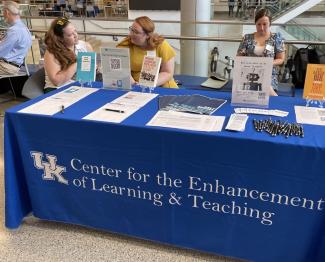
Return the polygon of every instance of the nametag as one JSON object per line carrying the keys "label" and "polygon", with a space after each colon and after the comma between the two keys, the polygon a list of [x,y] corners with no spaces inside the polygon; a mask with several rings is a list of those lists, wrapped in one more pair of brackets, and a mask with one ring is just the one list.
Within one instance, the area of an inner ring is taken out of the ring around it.
{"label": "nametag", "polygon": [[268,44],[267,44],[265,48],[267,51],[272,52],[274,51],[274,47],[272,45]]}
{"label": "nametag", "polygon": [[154,50],[150,50],[152,51],[148,50],[147,52],[147,56],[156,57],[156,51]]}

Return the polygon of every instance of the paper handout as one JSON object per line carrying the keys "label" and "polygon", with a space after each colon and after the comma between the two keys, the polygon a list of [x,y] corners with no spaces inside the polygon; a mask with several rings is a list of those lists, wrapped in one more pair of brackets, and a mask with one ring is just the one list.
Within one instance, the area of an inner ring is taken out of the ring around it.
{"label": "paper handout", "polygon": [[207,132],[216,131],[221,131],[224,122],[225,116],[214,116],[194,114],[180,112],[170,111],[158,111],[154,117],[146,124],[149,126],[156,126],[174,128],[190,130],[199,131],[209,131]]}
{"label": "paper handout", "polygon": [[42,115],[52,115],[61,112],[63,113],[65,109],[78,101],[95,92],[99,89],[92,88],[88,88],[76,86],[71,86],[71,87],[53,95],[45,98],[44,99],[25,108],[18,112],[25,113],[35,114]]}
{"label": "paper handout", "polygon": [[157,96],[157,94],[145,93],[134,92],[130,91],[132,92],[128,92],[112,101],[112,102],[108,103],[84,117],[83,119],[100,121],[107,122],[119,123],[123,121],[128,117],[137,111]]}
{"label": "paper handout", "polygon": [[294,109],[295,109],[296,119],[297,123],[306,124],[316,125],[320,125],[325,126],[325,109],[323,108],[313,107],[299,106],[295,106]]}

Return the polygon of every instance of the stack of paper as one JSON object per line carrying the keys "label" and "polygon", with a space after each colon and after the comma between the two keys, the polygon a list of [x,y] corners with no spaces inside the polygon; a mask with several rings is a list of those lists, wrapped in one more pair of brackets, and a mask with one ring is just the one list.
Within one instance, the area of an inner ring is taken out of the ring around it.
{"label": "stack of paper", "polygon": [[277,110],[258,109],[256,109],[258,108],[236,108],[234,109],[235,113],[240,114],[253,114],[268,115],[275,116],[284,117],[288,116],[289,113],[287,111]]}
{"label": "stack of paper", "polygon": [[156,115],[146,124],[149,126],[156,126],[174,128],[190,130],[199,131],[221,131],[224,122],[225,116],[213,116],[194,114],[190,114],[181,112],[169,111],[158,111]]}
{"label": "stack of paper", "polygon": [[316,125],[320,125],[325,126],[325,110],[324,108],[314,107],[298,106],[295,106],[294,109],[295,109],[296,119],[297,123],[306,124]]}
{"label": "stack of paper", "polygon": [[83,119],[100,121],[118,123],[122,122],[124,120],[142,107],[157,96],[157,94],[145,93],[133,92],[129,92],[125,94],[109,103],[106,104],[95,111],[87,115]]}
{"label": "stack of paper", "polygon": [[84,88],[77,86],[72,86],[67,89],[48,97],[21,110],[18,112],[25,113],[44,115],[52,115],[61,112],[63,113],[65,109],[78,101],[91,94],[99,90],[98,89],[90,88]]}
{"label": "stack of paper", "polygon": [[230,118],[226,127],[227,130],[235,131],[239,131],[241,132],[245,130],[246,123],[248,119],[248,116],[244,114],[232,114],[230,117]]}

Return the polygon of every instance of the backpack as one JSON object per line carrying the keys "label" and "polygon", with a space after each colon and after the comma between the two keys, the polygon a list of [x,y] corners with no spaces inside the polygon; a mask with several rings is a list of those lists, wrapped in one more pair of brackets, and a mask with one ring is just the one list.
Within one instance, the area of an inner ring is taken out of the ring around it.
{"label": "backpack", "polygon": [[306,47],[308,48],[301,48],[297,50],[293,60],[294,69],[292,73],[292,81],[295,86],[295,88],[303,88],[304,86],[305,79],[307,67],[308,64],[325,64],[325,57],[320,50],[310,46]]}

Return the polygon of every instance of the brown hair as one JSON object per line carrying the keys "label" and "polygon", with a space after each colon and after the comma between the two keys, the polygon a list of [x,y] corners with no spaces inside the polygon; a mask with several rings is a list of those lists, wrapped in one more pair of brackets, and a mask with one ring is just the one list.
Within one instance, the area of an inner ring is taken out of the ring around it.
{"label": "brown hair", "polygon": [[270,26],[272,22],[272,18],[269,10],[265,8],[263,8],[259,10],[258,11],[255,16],[255,25],[259,19],[265,16],[268,17],[270,24]]}
{"label": "brown hair", "polygon": [[149,37],[147,41],[148,47],[148,49],[154,49],[164,41],[164,38],[160,35],[156,33],[154,33],[155,27],[154,23],[153,22],[149,17],[145,16],[142,16],[135,19],[136,24],[137,23],[141,26],[144,31]]}
{"label": "brown hair", "polygon": [[70,23],[68,19],[66,18],[56,18],[56,19],[52,21],[51,25],[45,37],[45,43],[49,52],[53,54],[60,64],[61,68],[61,70],[65,70],[66,69],[72,64],[76,62],[76,57],[75,53],[64,45],[63,29]]}

